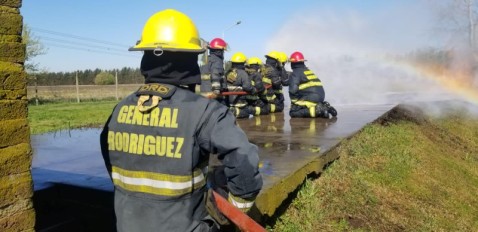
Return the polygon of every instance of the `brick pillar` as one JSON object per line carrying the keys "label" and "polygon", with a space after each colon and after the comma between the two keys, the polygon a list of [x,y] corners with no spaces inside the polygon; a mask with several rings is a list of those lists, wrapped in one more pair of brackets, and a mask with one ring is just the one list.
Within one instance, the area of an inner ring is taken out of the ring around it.
{"label": "brick pillar", "polygon": [[0,0],[0,122],[0,231],[34,231],[35,215],[32,202],[33,190],[33,184],[30,170],[32,157],[32,153],[27,115],[26,76],[23,65],[25,58],[25,46],[22,42],[21,36],[23,20],[19,10],[21,6],[21,0]]}

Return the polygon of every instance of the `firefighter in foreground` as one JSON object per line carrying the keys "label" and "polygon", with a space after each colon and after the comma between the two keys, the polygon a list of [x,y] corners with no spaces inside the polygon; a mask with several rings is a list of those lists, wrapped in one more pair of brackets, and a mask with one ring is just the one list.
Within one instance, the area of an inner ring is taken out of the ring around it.
{"label": "firefighter in foreground", "polygon": [[237,119],[238,118],[247,118],[250,114],[254,114],[254,107],[250,106],[247,101],[248,95],[254,95],[258,92],[253,85],[251,79],[248,74],[245,70],[245,64],[247,59],[245,55],[240,52],[236,52],[231,58],[231,66],[230,70],[226,73],[226,77],[229,91],[235,92],[236,91],[243,91],[247,93],[247,95],[233,95],[229,96],[230,107]]}
{"label": "firefighter in foreground", "polygon": [[337,111],[329,103],[325,101],[325,92],[321,81],[304,63],[306,60],[301,52],[295,52],[291,54],[289,61],[291,62],[292,72],[290,76],[289,87],[289,93],[291,100],[291,107],[289,113],[291,117],[316,118],[314,117],[329,118],[331,114],[334,118],[337,114]]}
{"label": "firefighter in foreground", "polygon": [[219,160],[223,162],[229,201],[245,212],[253,203],[262,186],[262,179],[258,169],[258,148],[249,142],[244,132],[235,125],[235,118],[226,107],[216,101],[207,99],[193,92],[195,85],[200,83],[200,75],[198,63],[198,55],[206,50],[201,46],[199,34],[194,24],[188,16],[175,10],[167,9],[152,15],[145,24],[140,41],[128,50],[135,51],[144,51],[140,69],[145,78],[145,84],[134,93],[122,100],[113,110],[101,134],[101,148],[104,160],[115,187],[114,205],[118,231],[216,231],[218,222],[224,219],[216,210],[211,194],[207,194],[206,176],[209,154],[217,154]]}

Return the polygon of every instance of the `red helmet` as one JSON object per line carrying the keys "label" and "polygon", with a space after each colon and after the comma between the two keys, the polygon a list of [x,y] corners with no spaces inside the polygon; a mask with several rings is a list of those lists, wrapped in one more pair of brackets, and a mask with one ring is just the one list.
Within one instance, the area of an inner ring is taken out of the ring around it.
{"label": "red helmet", "polygon": [[217,49],[226,50],[227,48],[227,44],[223,39],[219,38],[213,38],[215,39],[211,40],[208,46],[208,48],[213,49]]}
{"label": "red helmet", "polygon": [[302,62],[306,61],[302,53],[297,51],[293,53],[292,53],[289,59],[289,60],[291,63],[298,62]]}

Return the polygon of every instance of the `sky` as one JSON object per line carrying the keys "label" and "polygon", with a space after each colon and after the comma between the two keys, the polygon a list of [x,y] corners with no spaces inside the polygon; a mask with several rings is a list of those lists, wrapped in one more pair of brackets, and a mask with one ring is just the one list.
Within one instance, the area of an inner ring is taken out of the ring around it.
{"label": "sky", "polygon": [[[33,33],[47,48],[47,54],[35,58],[42,68],[51,71],[69,71],[98,68],[105,69],[128,67],[138,67],[141,53],[126,51],[140,38],[144,23],[155,12],[170,8],[178,10],[188,15],[195,23],[201,37],[208,41],[223,35],[231,49],[226,55],[226,59],[239,51],[245,53],[247,57],[254,56],[262,57],[272,50],[284,50],[289,54],[295,50],[302,49],[312,53],[302,41],[313,41],[315,36],[325,38],[329,33],[321,35],[312,34],[294,35],[294,31],[285,31],[288,25],[295,29],[305,29],[314,21],[322,23],[333,23],[328,26],[346,27],[353,30],[355,25],[350,25],[346,22],[342,25],[336,21],[346,17],[360,24],[360,20],[374,20],[394,8],[415,5],[414,0],[343,0],[339,1],[327,0],[319,0],[275,1],[271,0],[219,1],[204,0],[200,1],[156,1],[148,0],[136,1],[114,0],[89,0],[75,1],[53,0],[23,0],[21,11],[25,23],[31,28]],[[276,36],[290,36],[290,44],[275,44]],[[240,25],[235,25],[237,21],[241,21]],[[336,33],[335,37],[344,36]],[[323,25],[331,30],[336,29]],[[389,33],[394,31],[384,31]]]}
{"label": "sky", "polygon": [[[274,50],[281,51],[289,55],[296,50],[302,52],[307,60],[306,64],[320,77],[326,91],[326,99],[334,105],[359,104],[390,104],[453,97],[459,97],[478,104],[478,92],[467,83],[454,83],[451,89],[450,79],[423,73],[419,70],[392,61],[383,57],[397,54],[401,55],[427,48],[458,47],[445,36],[436,34],[437,22],[435,7],[452,0],[306,0],[284,1],[271,0],[217,1],[206,0],[198,1],[165,1],[87,0],[75,1],[53,0],[23,0],[21,11],[25,22],[48,49],[48,53],[34,58],[43,70],[54,71],[70,71],[99,68],[108,69],[127,67],[139,68],[142,53],[126,51],[140,38],[144,24],[150,16],[159,11],[170,8],[183,12],[193,20],[202,38],[209,41],[222,35],[231,48],[225,55],[227,61],[236,52],[242,52],[248,57],[256,56],[264,60],[264,55]],[[478,77],[475,77],[475,87],[478,86]]]}

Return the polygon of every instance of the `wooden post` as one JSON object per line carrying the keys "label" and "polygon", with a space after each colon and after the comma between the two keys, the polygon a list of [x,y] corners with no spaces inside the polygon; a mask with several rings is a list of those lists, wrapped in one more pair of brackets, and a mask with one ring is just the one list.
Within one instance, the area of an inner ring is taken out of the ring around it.
{"label": "wooden post", "polygon": [[37,77],[35,74],[34,78],[35,90],[35,103],[38,107],[39,104],[38,95],[38,86],[37,81]]}
{"label": "wooden post", "polygon": [[77,102],[80,103],[79,90],[79,86],[78,75],[78,71],[76,71],[76,88]]}
{"label": "wooden post", "polygon": [[116,100],[119,100],[118,93],[118,84],[117,69],[115,72],[115,92]]}

